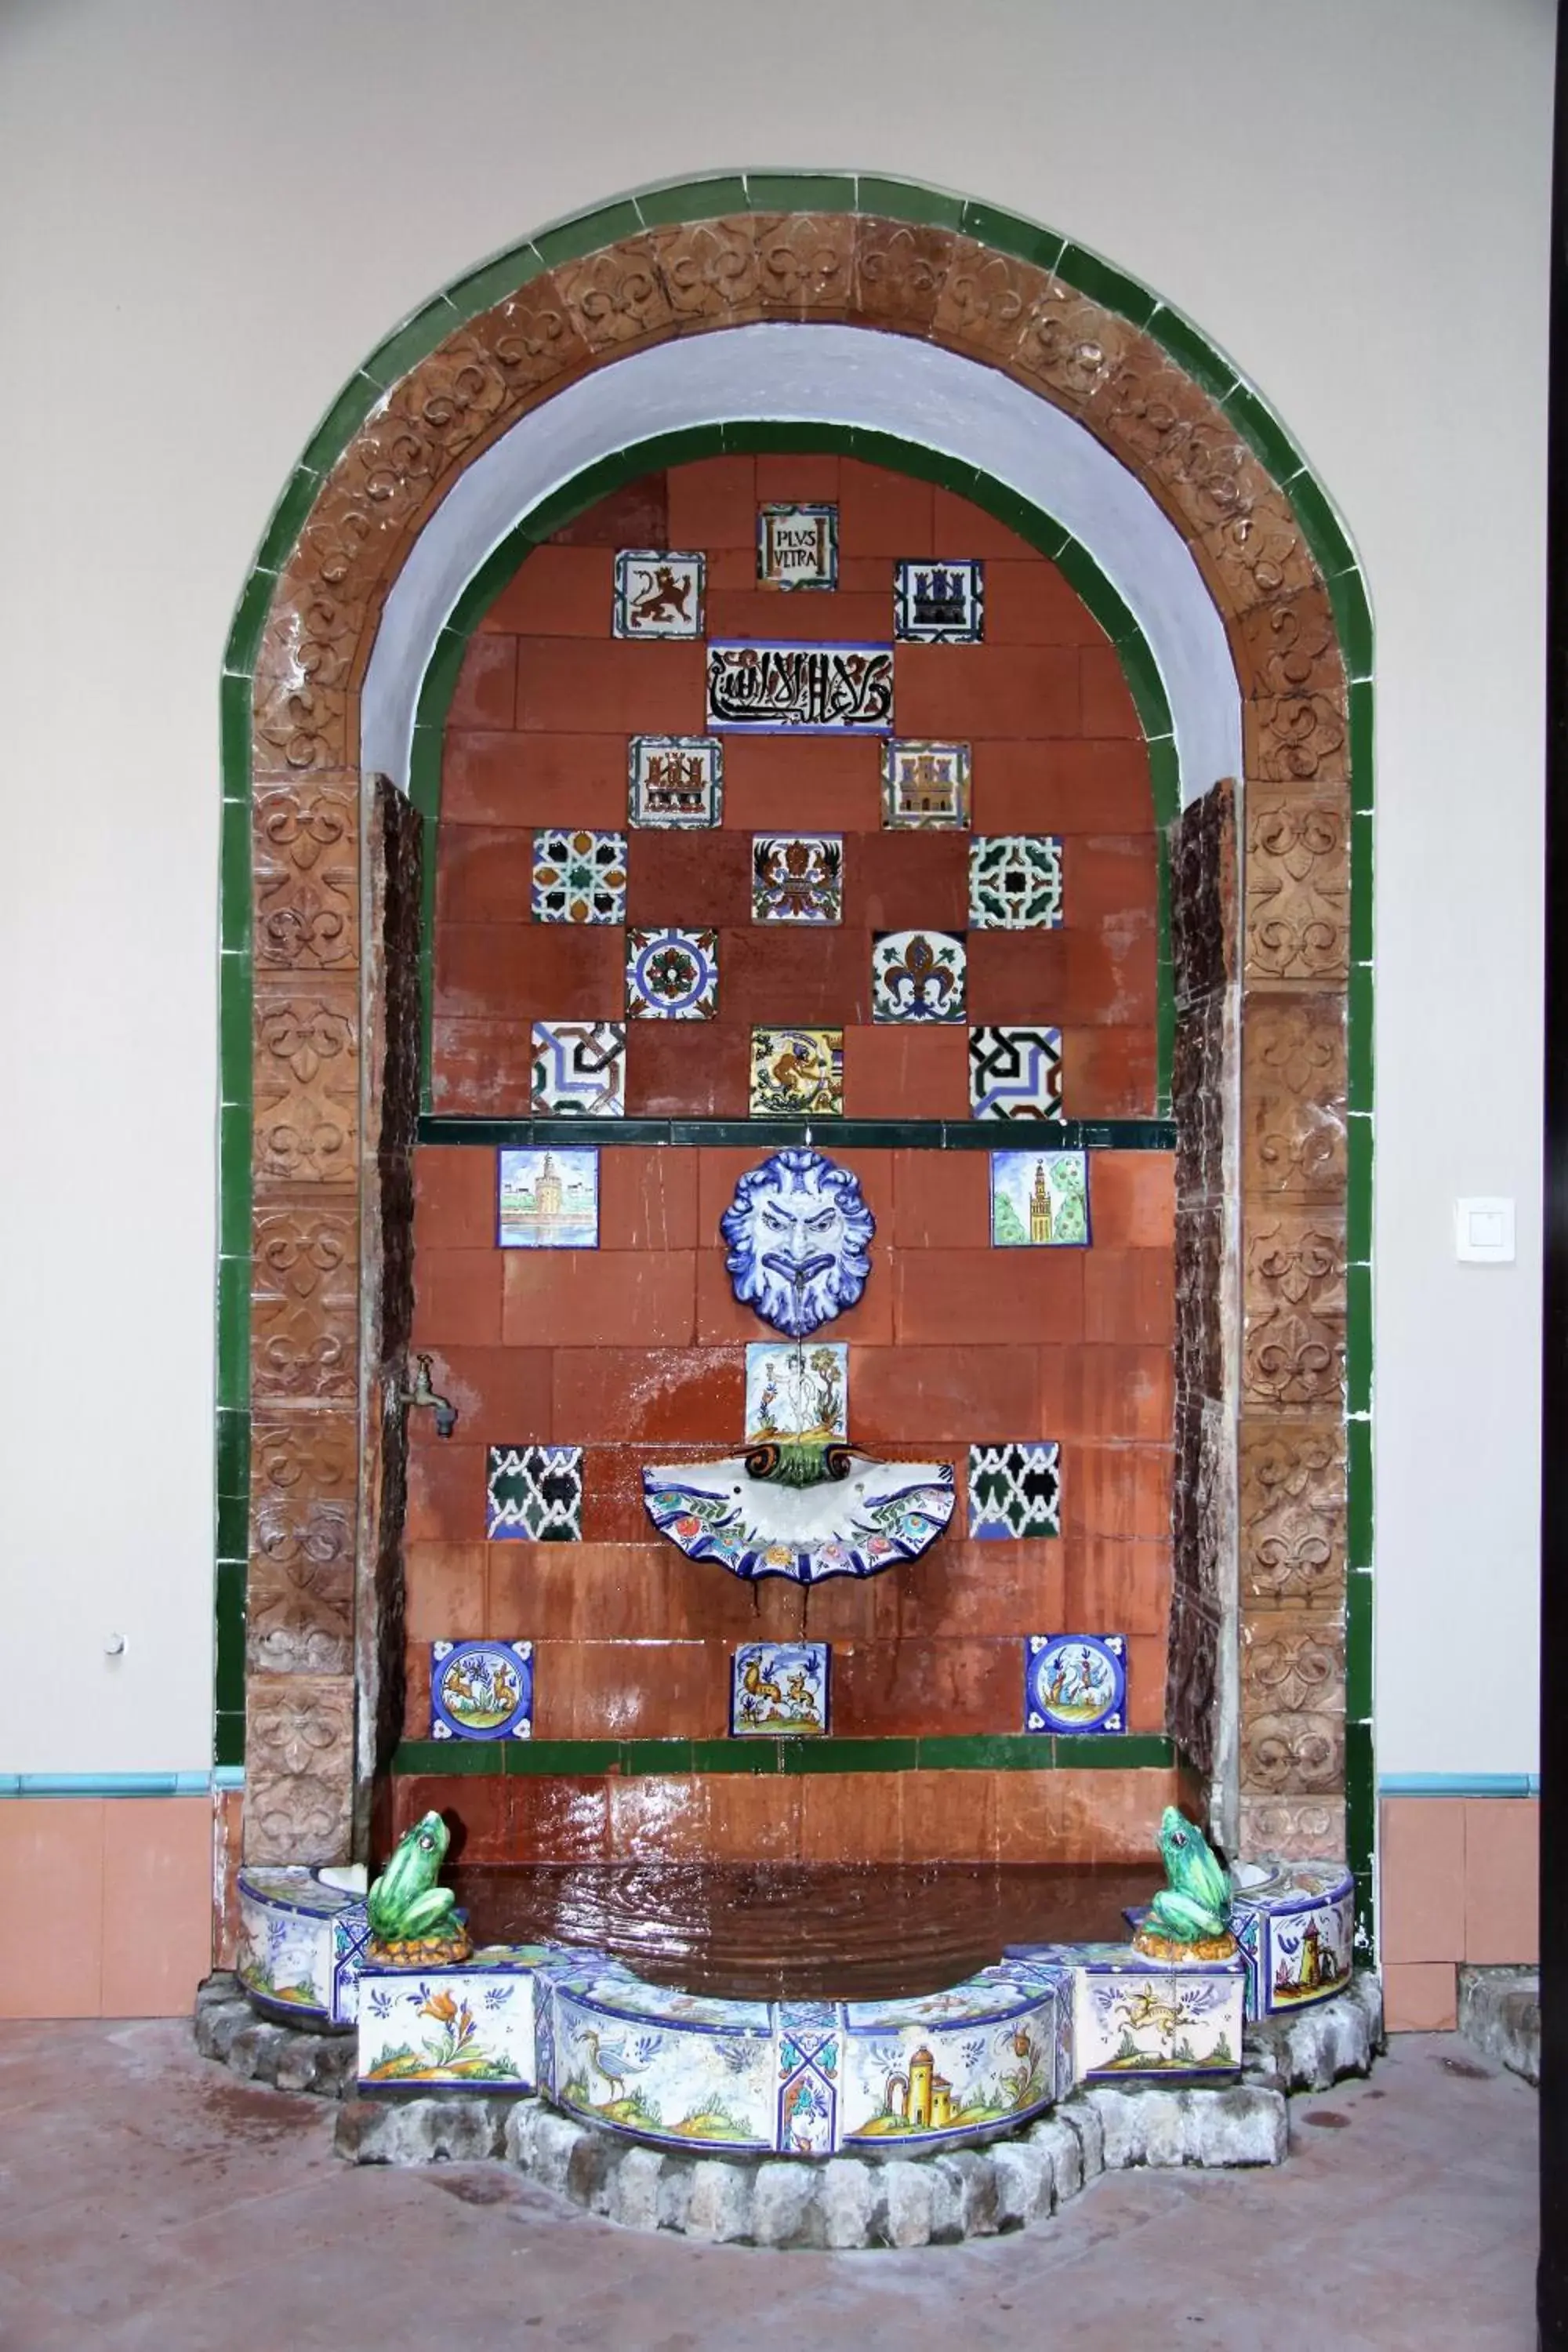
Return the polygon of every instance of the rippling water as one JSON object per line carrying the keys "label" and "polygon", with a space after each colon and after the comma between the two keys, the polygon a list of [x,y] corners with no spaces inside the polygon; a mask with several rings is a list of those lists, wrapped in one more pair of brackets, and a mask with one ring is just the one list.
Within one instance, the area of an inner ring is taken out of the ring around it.
{"label": "rippling water", "polygon": [[921,1865],[858,1865],[671,1864],[458,1867],[450,1876],[476,1943],[553,1938],[607,1949],[655,1982],[734,1998],[890,1998],[941,1990],[999,1958],[1009,1942],[1123,1938],[1122,1906],[1147,1901],[1161,1879],[1157,1864],[1122,1868],[932,1864]]}

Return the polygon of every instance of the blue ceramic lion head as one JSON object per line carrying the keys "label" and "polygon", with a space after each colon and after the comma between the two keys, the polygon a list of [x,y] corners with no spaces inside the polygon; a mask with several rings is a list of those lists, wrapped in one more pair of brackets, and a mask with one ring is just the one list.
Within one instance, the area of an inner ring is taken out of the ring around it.
{"label": "blue ceramic lion head", "polygon": [[783,1149],[740,1179],[732,1203],[721,1219],[734,1296],[774,1328],[794,1338],[805,1337],[858,1303],[870,1271],[868,1250],[876,1227],[855,1175],[812,1149]]}

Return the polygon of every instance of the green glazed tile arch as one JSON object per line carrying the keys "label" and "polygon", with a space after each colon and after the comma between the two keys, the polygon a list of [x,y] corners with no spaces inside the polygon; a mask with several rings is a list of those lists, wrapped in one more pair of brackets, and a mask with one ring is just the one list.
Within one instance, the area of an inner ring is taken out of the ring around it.
{"label": "green glazed tile arch", "polygon": [[821,452],[847,456],[936,483],[984,509],[1055,563],[1107,634],[1137,710],[1149,759],[1155,825],[1157,887],[1156,1113],[1169,1110],[1175,1021],[1170,926],[1170,878],[1165,828],[1181,808],[1180,765],[1170,708],[1153,652],[1131,610],[1089,551],[1048,513],[985,472],[900,436],[828,423],[744,421],[708,425],[651,437],[596,462],[560,486],[519,520],[469,578],[433,646],[417,698],[409,775],[409,796],[425,820],[424,903],[421,932],[422,1109],[430,1113],[436,869],[444,731],[463,659],[473,634],[534,548],[613,491],[647,474],[718,455]]}

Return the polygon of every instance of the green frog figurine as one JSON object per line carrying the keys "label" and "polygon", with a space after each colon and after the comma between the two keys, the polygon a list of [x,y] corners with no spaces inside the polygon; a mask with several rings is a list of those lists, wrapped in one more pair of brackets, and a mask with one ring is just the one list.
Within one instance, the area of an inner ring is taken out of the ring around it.
{"label": "green frog figurine", "polygon": [[1211,1851],[1201,1831],[1173,1806],[1165,1807],[1158,1837],[1168,1885],[1156,1895],[1133,1938],[1134,1948],[1146,1958],[1167,1961],[1226,1959],[1234,1956],[1237,1946],[1230,1931],[1231,1889],[1226,1873]]}
{"label": "green frog figurine", "polygon": [[462,1921],[457,1913],[455,1894],[437,1883],[449,1846],[449,1832],[440,1814],[430,1811],[405,1832],[385,1869],[370,1888],[366,1909],[373,1937],[370,1957],[423,1966],[467,1959],[472,1947]]}

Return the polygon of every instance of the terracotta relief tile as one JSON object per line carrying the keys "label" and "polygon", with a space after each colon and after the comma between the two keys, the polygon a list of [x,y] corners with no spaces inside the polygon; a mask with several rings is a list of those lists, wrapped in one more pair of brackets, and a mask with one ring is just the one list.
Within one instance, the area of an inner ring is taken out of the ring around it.
{"label": "terracotta relief tile", "polygon": [[857,223],[853,215],[755,215],[754,226],[759,296],[763,316],[783,314],[804,318],[848,316],[854,305],[854,257]]}
{"label": "terracotta relief tile", "polygon": [[1007,365],[1019,352],[1030,316],[1048,290],[1050,281],[1037,267],[1003,255],[965,237],[953,237],[948,268],[932,317],[932,333],[939,341],[962,347],[995,364]]}
{"label": "terracotta relief tile", "polygon": [[1343,1425],[1331,1419],[1310,1424],[1242,1419],[1239,1434],[1240,1564],[1242,1592],[1248,1606],[1301,1605],[1331,1612],[1342,1600],[1345,1549],[1345,1466]]}
{"label": "terracotta relief tile", "polygon": [[1342,1717],[1345,1708],[1343,1623],[1338,1614],[1310,1614],[1294,1609],[1275,1611],[1244,1622],[1240,1629],[1240,1700],[1244,1725],[1272,1716]]}
{"label": "terracotta relief tile", "polygon": [[1188,539],[1215,530],[1233,531],[1249,517],[1259,499],[1274,488],[1270,478],[1224,412],[1189,383],[1185,392],[1192,414],[1184,434],[1172,434],[1142,470],[1147,484],[1171,512]]}
{"label": "terracotta relief tile", "polygon": [[355,969],[358,961],[358,791],[353,776],[321,775],[300,780],[285,788],[258,789],[254,802],[255,955],[258,966],[327,971]]}
{"label": "terracotta relief tile", "polygon": [[510,408],[527,404],[531,397],[563,375],[578,372],[590,361],[590,347],[556,273],[536,278],[501,303],[471,320],[468,331],[480,352],[498,368],[507,387]]}
{"label": "terracotta relief tile", "polygon": [[1344,1784],[1344,1734],[1342,1714],[1303,1710],[1242,1715],[1240,1748],[1241,1789],[1245,1795],[1321,1797],[1342,1793]]}
{"label": "terracotta relief tile", "polygon": [[253,1167],[258,1179],[279,1182],[353,1185],[357,1180],[359,1073],[357,984],[351,979],[324,981],[310,991],[262,982],[256,992],[253,1076],[254,1095]]}
{"label": "terracotta relief tile", "polygon": [[1348,717],[1343,691],[1340,690],[1288,696],[1255,696],[1243,704],[1244,756],[1248,774],[1271,782],[1327,784],[1343,782],[1348,774]]}
{"label": "terracotta relief tile", "polygon": [[279,685],[296,684],[318,690],[345,690],[354,683],[355,656],[369,602],[368,593],[355,593],[353,581],[341,592],[325,576],[317,544],[301,544],[291,568],[279,578],[258,652],[255,677]]}
{"label": "terracotta relief tile", "polygon": [[252,1675],[247,1684],[245,1850],[247,1861],[299,1864],[341,1863],[349,1860],[353,1769],[354,1686],[349,1676]]}
{"label": "terracotta relief tile", "polygon": [[353,1398],[356,1385],[358,1309],[357,1216],[353,1206],[261,1202],[254,1213],[252,1256],[252,1391],[257,1402]]}
{"label": "terracotta relief tile", "polygon": [[[1244,1791],[1240,1801],[1239,1859],[1286,1856],[1303,1859],[1343,1860],[1346,1851],[1345,1803],[1337,1793],[1323,1797],[1258,1795]],[[1448,1969],[1448,1983],[1453,1986],[1452,1968]]]}
{"label": "terracotta relief tile", "polygon": [[675,316],[652,239],[643,236],[561,265],[554,273],[555,285],[568,318],[591,352],[599,352],[634,341],[644,342],[672,324]]}
{"label": "terracotta relief tile", "polygon": [[[279,603],[286,612],[316,594],[333,599],[344,616],[356,615],[359,634],[363,635],[365,618],[376,600],[382,578],[397,551],[405,519],[400,508],[373,496],[363,468],[346,452],[321,487],[305,528],[288,561],[279,582]],[[357,653],[350,669],[359,666]]]}
{"label": "terracotta relief tile", "polygon": [[[957,239],[946,229],[863,215],[859,221],[856,245],[853,307],[856,313],[871,324],[908,334],[923,335],[930,333]],[[912,556],[934,551],[928,546],[904,545],[885,551]]]}
{"label": "terracotta relief tile", "polygon": [[1234,615],[1321,584],[1321,577],[1285,493],[1270,485],[1255,496],[1249,512],[1216,523],[1189,541],[1195,559],[1213,579],[1222,610]]}
{"label": "terracotta relief tile", "polygon": [[1247,1213],[1244,1241],[1243,1306],[1243,1396],[1247,1406],[1337,1407],[1342,1402],[1345,1310],[1344,1222],[1342,1213],[1257,1207]]}
{"label": "terracotta relief tile", "polygon": [[259,780],[312,771],[342,771],[350,755],[350,698],[345,689],[321,688],[308,677],[267,678],[258,673],[253,704],[254,721],[252,745],[253,774]]}
{"label": "terracotta relief tile", "polygon": [[1258,789],[1248,793],[1245,914],[1246,973],[1248,980],[1323,984],[1349,979],[1349,811],[1342,798],[1300,797]]}
{"label": "terracotta relief tile", "polygon": [[251,1434],[251,1560],[247,1587],[247,1653],[252,1667],[262,1672],[344,1675],[352,1672],[354,1539],[357,1475],[357,1430],[353,1413],[312,1412],[254,1419]]}
{"label": "terracotta relief tile", "polygon": [[1344,1001],[1338,995],[1273,995],[1253,992],[1243,1030],[1243,1181],[1250,1190],[1342,1197],[1346,1181],[1346,1047]]}
{"label": "terracotta relief tile", "polygon": [[[680,328],[726,326],[757,318],[761,310],[755,221],[744,215],[654,228],[648,238],[672,316]],[[678,536],[676,544],[689,543]]]}
{"label": "terracotta relief tile", "polygon": [[1058,406],[1081,412],[1104,396],[1104,388],[1117,379],[1135,354],[1147,352],[1151,346],[1130,322],[1060,279],[1049,278],[1027,319],[1008,372],[1039,389]]}
{"label": "terracotta relief tile", "polygon": [[1306,697],[1343,695],[1345,677],[1333,614],[1326,589],[1318,584],[1247,611],[1237,625],[1245,657],[1242,675],[1249,693],[1288,701]]}

